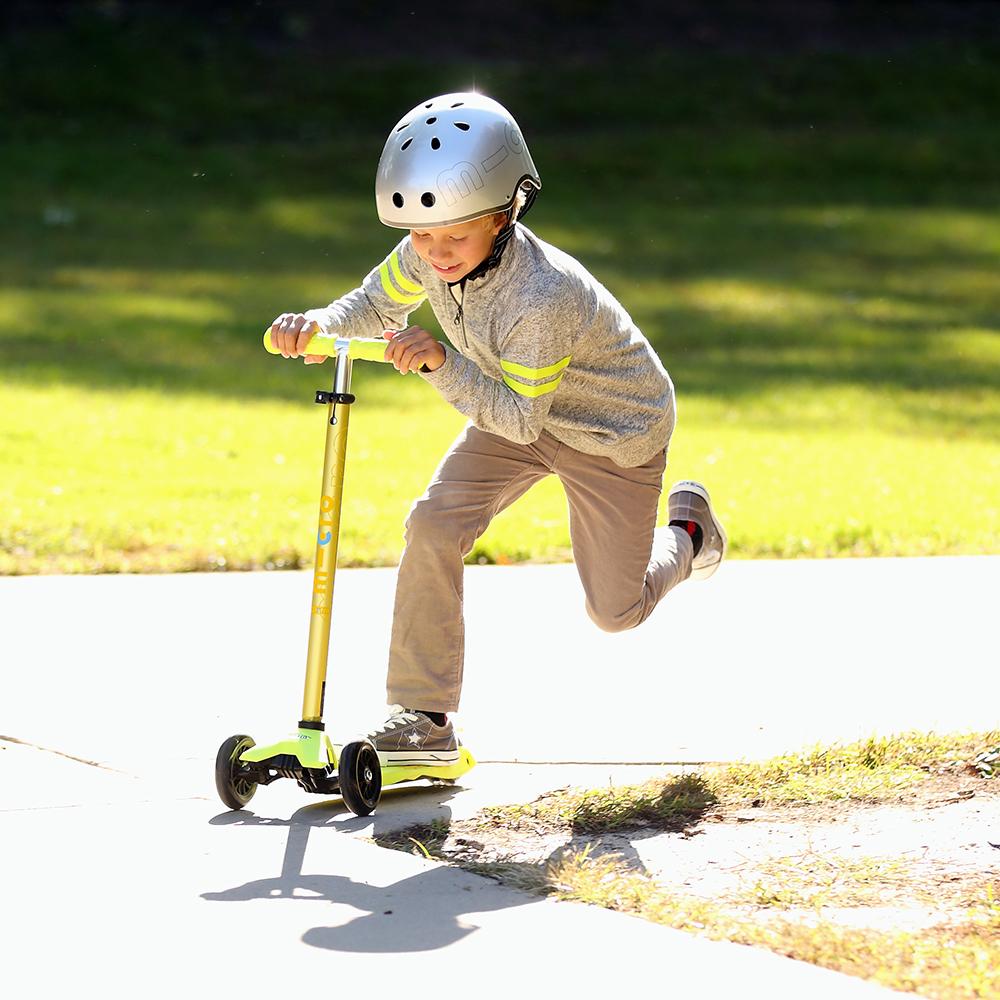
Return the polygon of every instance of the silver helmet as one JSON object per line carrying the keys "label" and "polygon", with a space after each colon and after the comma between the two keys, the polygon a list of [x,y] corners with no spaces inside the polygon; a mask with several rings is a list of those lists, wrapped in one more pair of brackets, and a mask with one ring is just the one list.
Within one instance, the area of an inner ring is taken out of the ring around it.
{"label": "silver helmet", "polygon": [[376,204],[380,221],[387,226],[405,229],[453,225],[512,208],[521,187],[529,189],[532,196],[542,184],[516,121],[501,104],[479,93],[457,93],[440,96],[416,106],[391,130],[381,156],[376,177]]}

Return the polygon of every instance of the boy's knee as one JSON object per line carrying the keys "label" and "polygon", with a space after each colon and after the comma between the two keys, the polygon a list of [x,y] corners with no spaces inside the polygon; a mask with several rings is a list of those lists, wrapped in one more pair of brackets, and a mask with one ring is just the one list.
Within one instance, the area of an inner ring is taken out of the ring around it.
{"label": "boy's knee", "polygon": [[415,540],[424,538],[435,539],[443,535],[447,529],[447,521],[429,500],[421,499],[414,504],[407,517],[404,527],[404,535],[408,545]]}
{"label": "boy's knee", "polygon": [[465,546],[468,532],[462,519],[456,511],[442,508],[431,498],[421,498],[412,507],[404,526],[404,537],[408,546],[416,543],[433,546],[451,547],[457,544],[461,547]]}
{"label": "boy's knee", "polygon": [[587,602],[586,609],[591,620],[602,630],[609,633],[617,633],[629,630],[637,626],[643,621],[645,616],[635,607],[623,611],[598,608]]}

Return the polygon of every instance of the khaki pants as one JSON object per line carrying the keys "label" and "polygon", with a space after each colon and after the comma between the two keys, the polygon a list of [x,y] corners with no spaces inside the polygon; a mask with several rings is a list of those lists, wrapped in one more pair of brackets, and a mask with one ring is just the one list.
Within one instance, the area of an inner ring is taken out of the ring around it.
{"label": "khaki pants", "polygon": [[590,617],[605,631],[621,631],[641,624],[668,591],[691,574],[692,543],[683,529],[655,526],[666,458],[666,448],[641,467],[622,468],[611,460],[576,451],[545,433],[531,445],[519,444],[470,426],[460,435],[439,466],[425,494],[416,501],[405,524],[405,546],[398,573],[387,683],[388,702],[424,711],[450,712],[458,709],[464,667],[463,559],[494,517],[547,475],[558,475],[567,495],[572,546]]}

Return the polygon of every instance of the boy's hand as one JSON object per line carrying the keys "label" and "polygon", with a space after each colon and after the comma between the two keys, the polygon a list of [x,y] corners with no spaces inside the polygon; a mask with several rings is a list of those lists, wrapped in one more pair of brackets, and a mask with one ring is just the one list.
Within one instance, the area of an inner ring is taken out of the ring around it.
{"label": "boy's hand", "polygon": [[419,327],[414,326],[399,332],[385,331],[384,335],[389,341],[385,356],[386,361],[391,362],[397,370],[404,374],[413,371],[418,371],[425,366],[431,372],[441,367],[446,359],[445,348],[429,332]]}
{"label": "boy's hand", "polygon": [[[271,325],[270,332],[272,344],[285,358],[296,358],[301,355],[312,336],[319,331],[318,324],[302,314],[286,313],[276,318]],[[326,355],[305,355],[306,364],[321,363],[326,360]]]}

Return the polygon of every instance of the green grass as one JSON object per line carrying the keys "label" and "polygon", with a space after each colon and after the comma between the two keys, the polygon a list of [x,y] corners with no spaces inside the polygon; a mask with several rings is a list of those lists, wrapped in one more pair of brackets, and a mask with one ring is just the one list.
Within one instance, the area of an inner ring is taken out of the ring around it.
{"label": "green grass", "polygon": [[[551,865],[533,888],[561,899],[579,901],[634,914],[648,920],[710,938],[766,948],[786,956],[882,984],[887,987],[942,1000],[993,997],[1000,991],[1000,911],[991,895],[967,907],[964,920],[917,932],[846,928],[821,917],[808,923],[779,919],[762,922],[734,907],[667,891],[611,855],[592,857],[584,850]],[[521,873],[521,888],[529,888],[527,876]]]}
{"label": "green grass", "polygon": [[[756,60],[750,87],[745,58],[654,55],[635,63],[610,100],[612,65],[548,67],[541,77],[510,64],[414,66],[412,91],[432,94],[475,78],[519,110],[546,188],[528,225],[581,260],[619,297],[655,346],[676,382],[680,413],[666,478],[702,478],[713,492],[737,557],[904,555],[1000,552],[1000,211],[1000,172],[988,129],[1000,90],[989,50],[948,62],[928,50],[888,63],[866,55]],[[330,372],[270,358],[259,346],[260,331],[278,312],[321,304],[353,287],[397,238],[375,221],[369,190],[385,125],[410,98],[370,67],[347,65],[327,78],[272,87],[265,61],[204,59],[205,39],[156,50],[151,61],[100,25],[88,24],[78,52],[71,32],[54,40],[21,38],[0,51],[0,65],[17,66],[0,101],[12,141],[0,165],[0,204],[7,236],[0,250],[0,505],[0,573],[295,567],[310,562],[324,421],[310,398]],[[405,513],[464,421],[421,381],[368,367],[357,370],[341,550],[344,565],[390,564],[399,557]],[[477,561],[564,560],[570,555],[564,500],[556,482],[547,482],[498,519],[470,556]],[[434,327],[426,306],[414,320]]]}
{"label": "green grass", "polygon": [[[754,867],[759,879],[745,893],[744,901],[756,906],[781,908],[808,907],[820,913],[823,907],[876,905],[891,900],[894,892],[911,891],[914,880],[912,859],[868,857],[847,857],[834,853],[821,855],[812,853],[806,860],[802,856],[778,857],[756,862]],[[921,896],[926,904],[935,902],[932,887],[927,887]]]}
{"label": "green grass", "polygon": [[[524,891],[605,907],[698,935],[758,947],[901,990],[943,1000],[993,997],[1000,991],[1000,907],[995,873],[985,872],[955,906],[942,907],[941,883],[917,869],[913,857],[844,856],[833,852],[783,857],[748,849],[738,857],[750,870],[745,884],[707,899],[668,887],[601,845],[600,836],[630,830],[693,830],[709,811],[719,817],[748,805],[839,803],[839,820],[849,823],[853,806],[898,800],[900,792],[936,774],[954,772],[992,781],[975,763],[992,757],[1000,744],[1000,731],[954,734],[906,733],[843,745],[821,746],[754,764],[735,764],[631,786],[553,791],[531,803],[485,809],[477,817],[454,824],[442,821],[376,838],[380,845],[455,864]],[[939,922],[922,930],[890,931],[846,926],[831,915],[834,909],[887,906],[901,909],[938,907]],[[538,852],[538,841],[559,831],[568,841],[555,851],[545,839],[545,861],[516,860]],[[785,811],[782,824],[795,823],[794,812]],[[578,847],[580,836],[595,838],[587,847]]]}
{"label": "green grass", "polygon": [[737,763],[707,769],[704,779],[721,800],[732,802],[753,802],[761,805],[808,804],[843,801],[868,802],[892,801],[909,788],[918,785],[943,769],[959,767],[984,777],[988,774],[976,765],[977,758],[988,755],[1000,745],[1000,730],[983,733],[945,734],[913,732],[886,737],[873,737],[846,745],[821,746],[761,762]]}
{"label": "green grass", "polygon": [[989,757],[1000,745],[1000,731],[954,734],[915,732],[871,738],[844,745],[820,746],[763,761],[707,766],[697,773],[652,780],[637,785],[556,792],[530,803],[486,808],[480,816],[483,827],[566,829],[578,834],[605,833],[628,827],[650,826],[665,829],[679,829],[698,821],[715,805],[735,806],[800,805],[840,802],[867,803],[891,802],[943,769],[959,767],[986,779],[989,774],[976,766],[977,758]]}
{"label": "green grass", "polygon": [[566,828],[577,834],[604,833],[646,825],[664,829],[680,829],[698,820],[718,799],[711,787],[699,775],[683,775],[676,778],[651,781],[640,785],[560,792],[545,796],[529,804],[492,807],[483,810],[479,817],[483,826],[510,829]]}

